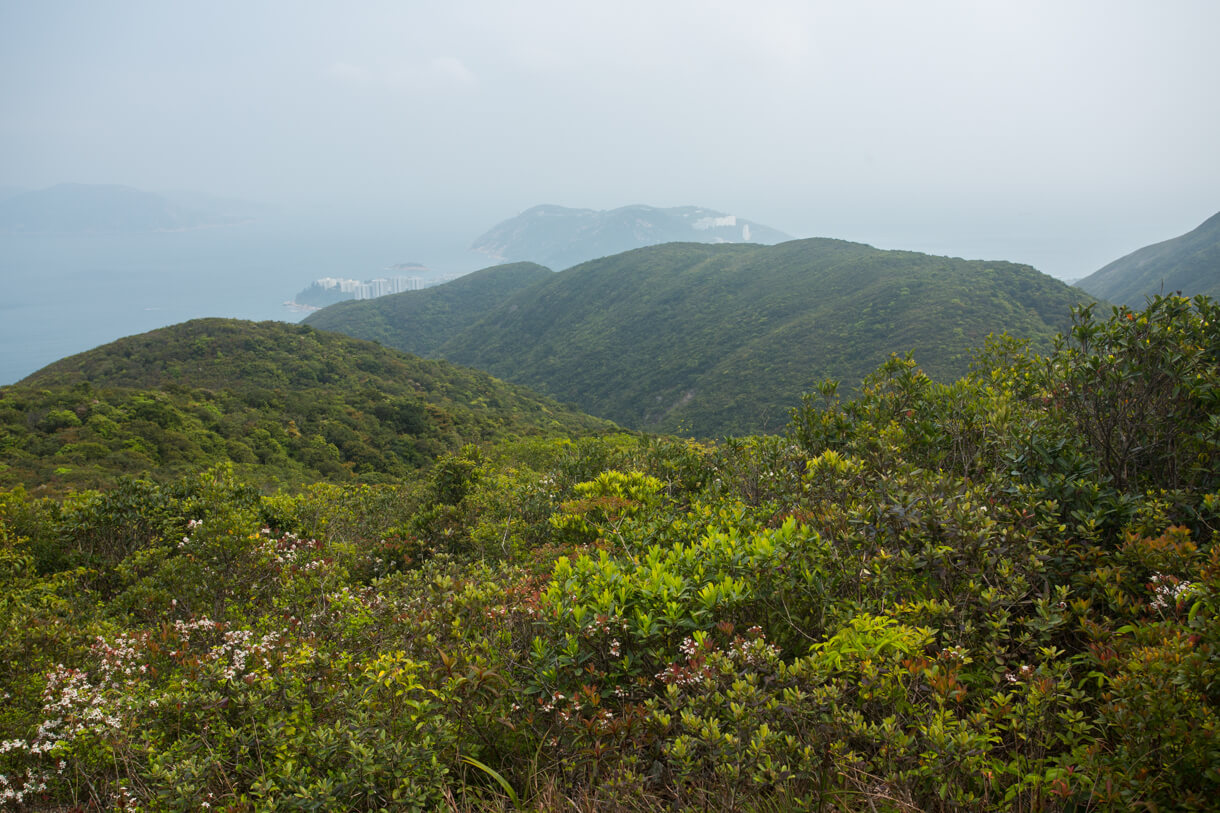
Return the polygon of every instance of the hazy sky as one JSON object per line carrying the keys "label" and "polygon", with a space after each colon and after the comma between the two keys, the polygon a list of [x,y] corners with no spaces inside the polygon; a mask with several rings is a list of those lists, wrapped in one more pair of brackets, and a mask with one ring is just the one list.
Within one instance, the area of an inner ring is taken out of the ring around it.
{"label": "hazy sky", "polygon": [[469,237],[538,202],[605,209],[632,203],[707,206],[766,223],[798,236],[829,236],[950,255],[1022,260],[1059,276],[1078,277],[1139,246],[1186,232],[1220,209],[1220,4],[1212,0],[1012,0],[784,2],[779,0],[392,2],[93,2],[0,0],[0,186],[37,188],[61,182],[120,183],[151,190],[185,189],[386,219],[410,219]]}

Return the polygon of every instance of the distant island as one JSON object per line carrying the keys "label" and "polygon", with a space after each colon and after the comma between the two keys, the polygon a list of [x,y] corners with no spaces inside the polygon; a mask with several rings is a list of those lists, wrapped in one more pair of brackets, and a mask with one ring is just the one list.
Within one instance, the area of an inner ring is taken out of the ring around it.
{"label": "distant island", "polygon": [[771,227],[731,214],[696,206],[662,208],[644,205],[631,205],[609,210],[579,209],[553,205],[538,205],[495,226],[473,242],[472,249],[500,262],[529,261],[559,270],[590,260],[638,248],[672,242],[773,244],[791,240],[791,236]]}
{"label": "distant island", "polygon": [[[731,214],[696,206],[662,208],[644,205],[630,205],[607,211],[540,204],[497,225],[474,240],[470,248],[491,258],[496,264],[535,263],[557,271],[590,260],[639,248],[673,242],[714,244],[751,243],[770,245],[790,240],[791,236],[768,226]],[[463,274],[441,275],[420,263],[410,262],[388,266],[386,275],[373,279],[327,277],[316,280],[284,304],[293,310],[311,312],[346,301],[375,299],[386,295],[412,291],[453,280]]]}
{"label": "distant island", "polygon": [[214,199],[192,193],[158,194],[120,185],[65,183],[39,190],[14,192],[0,197],[0,233],[19,234],[124,234],[189,230],[237,225],[252,222],[254,205],[238,201]]}

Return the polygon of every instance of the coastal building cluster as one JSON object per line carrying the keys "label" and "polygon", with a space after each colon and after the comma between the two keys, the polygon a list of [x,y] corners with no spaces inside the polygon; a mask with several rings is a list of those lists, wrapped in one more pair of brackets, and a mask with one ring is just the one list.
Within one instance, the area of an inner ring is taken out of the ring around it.
{"label": "coastal building cluster", "polygon": [[326,277],[314,280],[308,287],[296,294],[294,298],[283,303],[289,310],[309,312],[348,300],[366,300],[399,293],[416,291],[455,279],[463,274],[439,274],[416,262],[388,267],[388,271],[419,271],[424,273],[417,275],[399,274],[362,281],[348,278]]}
{"label": "coastal building cluster", "polygon": [[391,294],[417,290],[425,286],[421,277],[396,276],[362,281],[351,279],[325,277],[315,281],[314,286],[324,289],[337,289],[341,293],[351,295],[343,298],[353,298],[358,300],[369,299]]}

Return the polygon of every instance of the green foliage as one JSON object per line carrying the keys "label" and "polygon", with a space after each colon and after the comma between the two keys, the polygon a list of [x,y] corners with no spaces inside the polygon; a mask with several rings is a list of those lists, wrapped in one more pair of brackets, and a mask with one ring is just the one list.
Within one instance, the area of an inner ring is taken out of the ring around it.
{"label": "green foliage", "polygon": [[[963,379],[941,385],[903,356],[883,364],[851,399],[827,383],[794,410],[787,434],[708,443],[625,435],[462,445],[408,482],[323,484],[265,494],[233,464],[49,498],[18,487],[0,494],[0,798],[15,809],[261,809],[1045,811],[1211,809],[1220,787],[1220,494],[1213,447],[1216,371],[1211,302],[1168,299],[1099,322],[1089,308],[1076,314],[1077,331],[1040,358],[1022,343],[994,338]],[[148,424],[173,426],[176,414],[153,396],[140,405]],[[1145,439],[1128,445],[1100,443],[1105,424]],[[412,421],[413,410],[389,407],[386,420]],[[1128,403],[1136,397],[1156,403],[1155,415]],[[115,432],[91,412],[81,422]]]}
{"label": "green foliage", "polygon": [[[353,335],[376,338],[387,345],[475,366],[633,428],[709,437],[783,430],[785,411],[821,378],[838,378],[854,386],[892,353],[913,351],[931,377],[948,382],[966,372],[972,352],[990,332],[1003,330],[1032,340],[1040,349],[1047,349],[1055,332],[1066,328],[1068,307],[1092,298],[1028,267],[881,250],[840,240],[797,240],[774,246],[675,243],[617,254],[544,277],[503,298],[471,298],[471,305],[431,313],[420,323],[424,291],[327,308],[309,321]],[[478,285],[495,284],[491,276]]]}
{"label": "green foliage", "polygon": [[1080,575],[1085,600],[1098,609],[1082,622],[1091,677],[1102,687],[1097,722],[1103,737],[1083,753],[1083,762],[1097,774],[1096,791],[1101,802],[1122,807],[1147,802],[1159,807],[1201,810],[1211,808],[1220,779],[1220,720],[1216,690],[1220,680],[1216,655],[1220,650],[1220,601],[1220,552],[1213,546],[1206,552],[1197,547],[1188,528],[1173,525],[1154,537],[1129,530],[1117,550]]}
{"label": "green foliage", "polygon": [[1220,306],[1208,298],[1157,297],[1141,312],[1116,307],[1108,320],[1096,320],[1091,306],[1074,311],[1072,330],[1057,348],[1045,377],[1047,394],[1086,441],[1103,472],[1119,490],[1142,490],[1153,486],[1170,490],[1208,488],[1216,483],[1220,466]]}
{"label": "green foliage", "polygon": [[604,472],[592,481],[576,484],[573,488],[580,499],[563,504],[563,512],[552,517],[550,521],[555,529],[578,541],[593,541],[598,537],[593,523],[617,525],[618,521],[658,501],[662,487],[661,480],[638,472],[625,473],[611,470]]}
{"label": "green foliage", "polygon": [[266,487],[299,486],[320,480],[382,482],[404,478],[439,456],[475,444],[517,436],[584,434],[609,429],[608,425],[471,370],[409,356],[312,328],[271,322],[258,324],[215,319],[198,320],[132,337],[49,366],[15,387],[0,388],[0,485],[23,483],[53,492],[110,486],[123,474],[166,480],[204,467],[232,460],[244,477]]}
{"label": "green foliage", "polygon": [[409,352],[427,357],[434,356],[437,348],[473,320],[520,291],[540,283],[552,276],[551,270],[533,263],[521,262],[495,266],[468,274],[438,286],[367,300],[338,303],[308,316],[303,322],[320,330],[329,330],[399,348],[409,348]]}

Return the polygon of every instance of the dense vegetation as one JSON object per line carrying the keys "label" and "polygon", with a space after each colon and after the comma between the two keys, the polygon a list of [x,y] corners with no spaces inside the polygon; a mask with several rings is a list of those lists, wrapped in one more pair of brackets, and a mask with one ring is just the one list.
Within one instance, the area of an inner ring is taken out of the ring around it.
{"label": "dense vegetation", "polygon": [[426,476],[378,485],[324,485],[260,495],[223,466],[161,484],[133,479],[51,501],[16,489],[0,494],[0,791],[8,806],[157,809],[997,810],[1212,809],[1220,784],[1220,366],[1220,306],[1171,297],[1100,319],[1091,307],[1078,311],[1069,333],[1043,356],[1010,339],[993,340],[961,380],[937,384],[906,358],[888,360],[847,400],[822,383],[793,410],[787,433],[707,444],[663,438],[521,440],[444,456]]}
{"label": "dense vegetation", "polygon": [[[979,262],[876,249],[861,244],[821,239],[788,242],[777,246],[669,244],[608,257],[547,277],[482,313],[469,309],[453,315],[468,321],[456,330],[432,319],[423,330],[410,318],[400,325],[380,315],[418,295],[414,292],[387,298],[396,304],[349,303],[331,319],[329,308],[311,318],[313,324],[485,370],[631,428],[712,437],[782,429],[787,409],[819,380],[830,376],[853,388],[892,353],[912,351],[931,377],[949,382],[967,371],[971,351],[990,333],[1004,331],[1030,339],[1045,350],[1055,333],[1066,327],[1069,307],[1092,298],[1028,267],[1001,262]],[[447,334],[441,344],[423,344],[418,336],[426,332]]]}
{"label": "dense vegetation", "polygon": [[538,434],[579,434],[607,430],[610,426],[479,372],[438,361],[427,361],[344,336],[283,323],[203,319],[134,336],[55,363],[11,387],[0,388],[0,483],[56,491],[109,484],[121,473],[164,479],[227,460],[243,479],[256,483],[303,484],[321,480],[374,482],[405,477],[442,454],[471,443]]}
{"label": "dense vegetation", "polygon": [[521,262],[483,269],[435,287],[367,300],[339,303],[310,315],[303,322],[321,330],[332,330],[395,347],[423,356],[431,356],[446,341],[518,292],[552,277],[553,273],[545,267],[531,263]]}
{"label": "dense vegetation", "polygon": [[1187,295],[1220,296],[1220,212],[1190,232],[1173,239],[1142,248],[1107,265],[1078,283],[1079,287],[1100,298],[1134,307],[1140,307],[1147,297],[1174,292]]}

